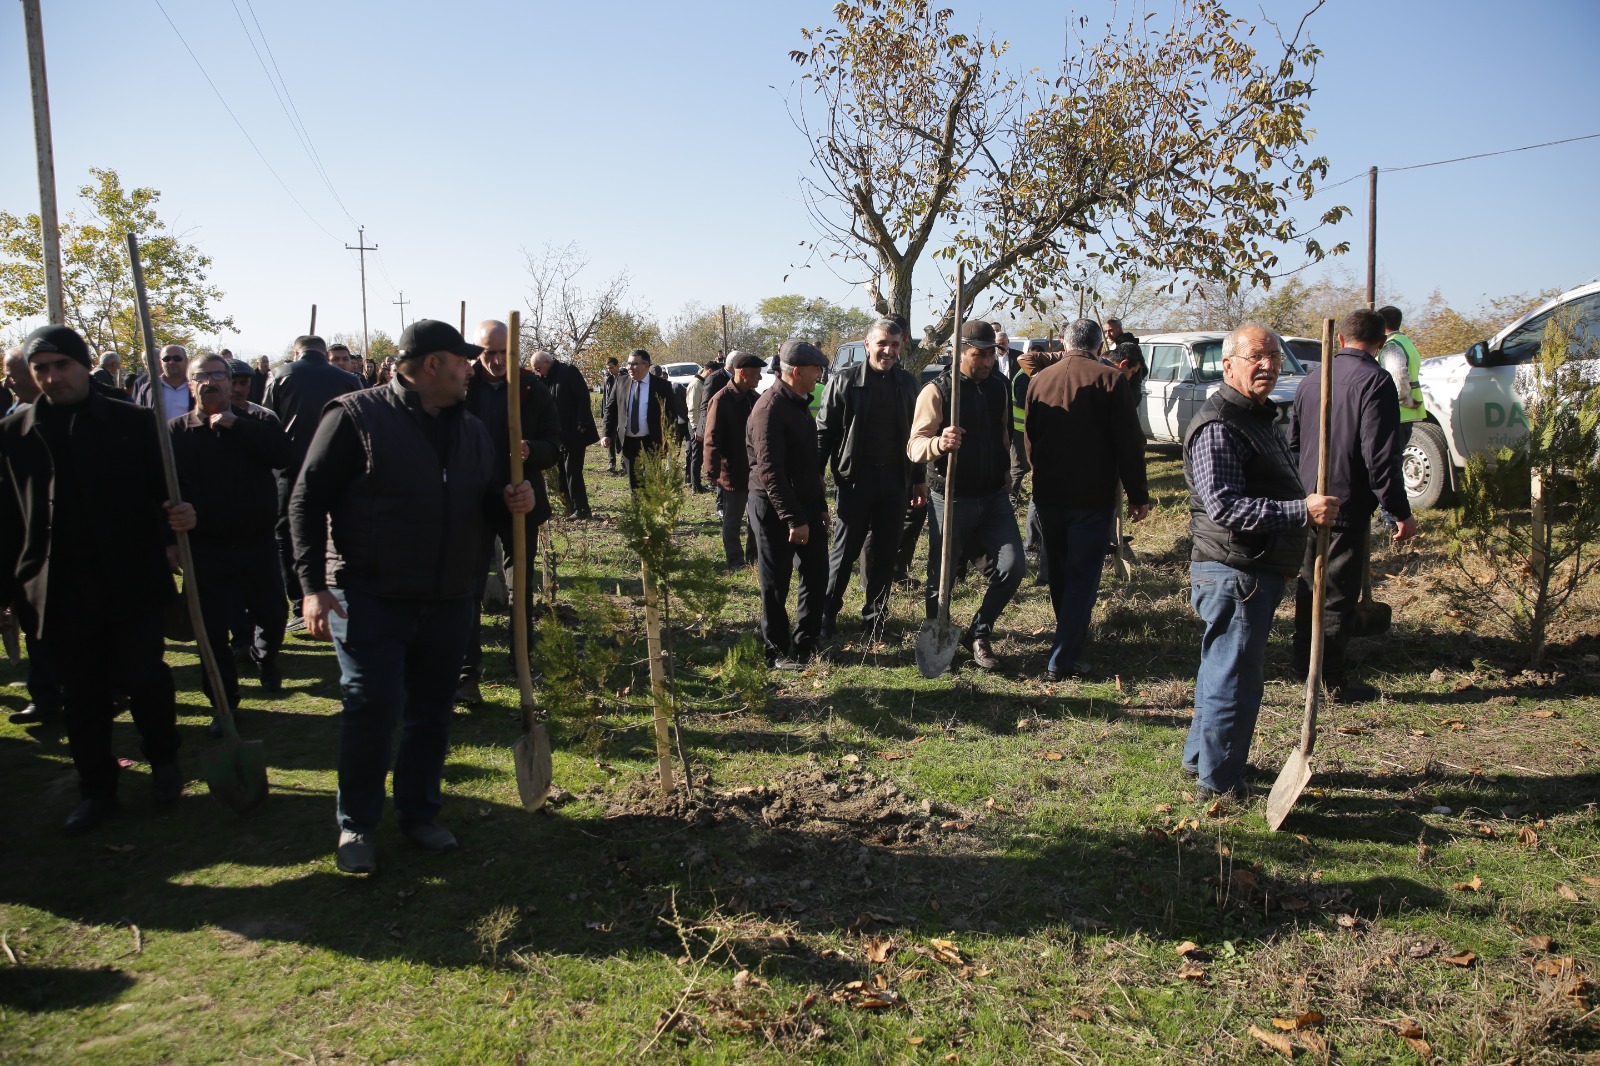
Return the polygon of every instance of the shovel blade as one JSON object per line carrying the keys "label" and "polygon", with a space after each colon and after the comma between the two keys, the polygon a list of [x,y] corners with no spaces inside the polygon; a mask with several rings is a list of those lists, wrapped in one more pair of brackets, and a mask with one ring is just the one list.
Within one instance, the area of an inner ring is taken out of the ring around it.
{"label": "shovel blade", "polygon": [[255,813],[264,803],[269,792],[264,747],[260,741],[244,741],[235,737],[201,753],[201,761],[210,793],[239,815]]}
{"label": "shovel blade", "polygon": [[1266,812],[1266,821],[1270,830],[1277,831],[1289,814],[1311,777],[1310,757],[1303,749],[1297,748],[1292,752],[1275,781],[1268,798]]}
{"label": "shovel blade", "polygon": [[959,646],[960,630],[946,618],[926,620],[918,634],[916,646],[916,663],[920,674],[926,678],[935,678],[947,672]]}
{"label": "shovel blade", "polygon": [[550,793],[553,782],[553,768],[551,747],[548,729],[544,723],[535,723],[530,730],[519,737],[514,747],[514,761],[520,798],[526,810],[537,811],[544,805]]}

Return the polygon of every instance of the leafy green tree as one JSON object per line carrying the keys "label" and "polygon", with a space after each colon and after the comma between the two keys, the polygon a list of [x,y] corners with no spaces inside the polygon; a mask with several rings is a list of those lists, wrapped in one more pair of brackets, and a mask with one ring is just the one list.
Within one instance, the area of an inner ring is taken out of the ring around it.
{"label": "leafy green tree", "polygon": [[[1310,198],[1327,160],[1307,157],[1310,74],[1322,53],[1302,37],[1304,23],[1262,52],[1251,41],[1259,26],[1226,14],[1218,0],[1178,0],[1169,26],[1139,18],[1108,27],[1100,41],[1080,43],[1058,72],[1010,76],[999,69],[1005,42],[951,29],[951,12],[918,0],[859,0],[834,5],[835,25],[802,31],[807,47],[792,52],[807,89],[792,114],[811,145],[814,178],[806,178],[806,199],[822,237],[813,249],[863,271],[876,312],[912,315],[913,273],[926,257],[967,263],[967,300],[997,286],[1022,310],[1060,287],[1149,273],[1266,287],[1280,264],[1276,248],[1296,246],[1312,261],[1346,248],[1326,249],[1288,216],[1290,198]],[[943,305],[918,346],[941,347],[954,331],[955,309]],[[1330,224],[1349,212],[1336,206],[1321,217]]]}
{"label": "leafy green tree", "polygon": [[861,309],[841,306],[821,298],[809,298],[797,295],[784,295],[764,299],[756,306],[762,322],[762,331],[773,351],[786,339],[796,338],[812,342],[828,352],[844,341],[860,338],[877,317]]}
{"label": "leafy green tree", "polygon": [[[701,363],[722,353],[725,343],[728,351],[737,350],[758,354],[766,354],[767,335],[749,313],[734,305],[707,308],[696,302],[689,302],[668,324],[661,351],[655,354],[656,360],[666,362],[689,361]],[[724,337],[724,309],[726,313],[727,335]]]}
{"label": "leafy green tree", "polygon": [[[95,351],[115,349],[124,354],[124,366],[141,365],[142,335],[138,324],[132,277],[124,241],[129,232],[138,236],[149,305],[157,344],[191,343],[194,337],[235,329],[232,317],[218,317],[211,311],[224,294],[207,281],[212,259],[171,231],[155,212],[160,191],[147,187],[125,190],[115,169],[90,168],[93,182],[78,189],[86,219],[80,223],[75,212],[68,212],[61,222],[63,294],[68,324],[80,332]],[[38,214],[21,216],[0,212],[0,324],[42,314],[46,311],[42,231]]]}
{"label": "leafy green tree", "polygon": [[1574,322],[1559,314],[1551,317],[1533,373],[1519,376],[1525,395],[1526,435],[1516,443],[1470,459],[1460,489],[1460,506],[1450,525],[1452,554],[1460,566],[1460,580],[1452,592],[1458,608],[1500,625],[1521,647],[1531,668],[1543,666],[1550,627],[1575,593],[1600,567],[1600,388],[1595,371],[1600,362],[1600,343],[1576,329]]}

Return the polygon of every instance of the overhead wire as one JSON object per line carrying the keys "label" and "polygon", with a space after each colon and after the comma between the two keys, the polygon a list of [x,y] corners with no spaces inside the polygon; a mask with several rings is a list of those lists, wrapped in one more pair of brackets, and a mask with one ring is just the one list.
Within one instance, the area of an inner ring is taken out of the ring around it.
{"label": "overhead wire", "polygon": [[[1377,167],[1377,173],[1394,173],[1510,154],[1547,147],[1555,146],[1600,138],[1600,133],[1594,133],[1501,150],[1477,153],[1452,158],[1402,166],[1386,167]],[[1318,187],[1312,195],[1316,195],[1333,190],[1351,182],[1367,176],[1371,172],[1364,170],[1333,184]]]}
{"label": "overhead wire", "polygon": [[160,0],[154,0],[156,5],[226,111],[266,168],[287,195],[310,221],[331,239],[337,242],[342,240],[319,221],[306,207],[294,193],[272,165],[233,110],[163,5]]}

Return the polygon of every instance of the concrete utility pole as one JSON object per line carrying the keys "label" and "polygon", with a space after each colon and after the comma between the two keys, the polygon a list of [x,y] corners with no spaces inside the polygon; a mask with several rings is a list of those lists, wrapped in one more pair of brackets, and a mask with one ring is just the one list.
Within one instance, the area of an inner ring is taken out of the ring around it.
{"label": "concrete utility pole", "polygon": [[1368,309],[1375,309],[1376,259],[1375,247],[1377,230],[1376,211],[1378,168],[1374,166],[1369,168],[1369,209],[1368,232],[1366,295]]}
{"label": "concrete utility pole", "polygon": [[310,323],[308,330],[308,335],[315,335],[316,329],[317,306],[314,302],[311,306]]}
{"label": "concrete utility pole", "polygon": [[365,283],[364,258],[364,252],[368,250],[376,250],[378,246],[366,246],[364,242],[364,227],[358,227],[358,245],[353,247],[345,244],[346,250],[357,250],[360,254],[360,268],[363,320],[363,356],[369,348],[367,302]]}
{"label": "concrete utility pole", "polygon": [[42,23],[39,0],[22,0],[30,75],[35,132],[48,322],[53,325],[65,324],[59,231]]}
{"label": "concrete utility pole", "polygon": [[728,334],[728,318],[726,305],[721,305],[722,334],[722,355],[725,361],[730,350]]}
{"label": "concrete utility pole", "polygon": [[391,303],[400,307],[401,332],[403,335],[406,326],[404,307],[409,302],[405,300],[403,290],[399,293],[400,299]]}

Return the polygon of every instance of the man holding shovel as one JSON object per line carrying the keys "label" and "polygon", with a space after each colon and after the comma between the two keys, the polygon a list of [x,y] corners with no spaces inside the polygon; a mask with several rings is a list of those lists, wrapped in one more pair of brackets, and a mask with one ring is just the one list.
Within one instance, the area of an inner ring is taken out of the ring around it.
{"label": "man holding shovel", "polygon": [[[318,427],[291,500],[290,514],[307,631],[314,639],[332,639],[340,663],[343,700],[338,761],[338,869],[348,873],[374,873],[376,866],[375,834],[383,813],[386,777],[393,763],[395,805],[401,833],[423,849],[442,852],[457,847],[456,837],[436,821],[457,680],[470,637],[482,532],[487,519],[531,512],[535,490],[517,469],[515,486],[499,482],[489,432],[464,406],[473,359],[482,352],[447,323],[423,318],[409,325],[400,338],[396,376],[385,386],[337,397]],[[397,725],[401,729],[398,753],[390,757]]]}
{"label": "man holding shovel", "polygon": [[[70,752],[78,773],[82,802],[64,823],[67,834],[87,833],[117,812],[119,764],[111,749],[116,696],[125,694],[150,767],[155,805],[168,807],[181,796],[173,679],[164,661],[163,608],[172,595],[170,533],[194,528],[195,510],[188,503],[170,504],[151,412],[106,398],[91,386],[89,351],[81,336],[66,326],[45,326],[28,335],[24,348],[32,376],[44,394],[37,403],[0,421],[0,567],[6,586],[0,601],[18,604],[22,623],[32,637],[41,638],[63,689],[63,709]],[[106,553],[102,538],[109,527],[119,530],[120,552]]]}
{"label": "man holding shovel", "polygon": [[1308,539],[1307,526],[1332,526],[1339,513],[1337,497],[1305,493],[1294,457],[1275,424],[1276,407],[1269,399],[1284,358],[1277,335],[1261,326],[1247,323],[1226,336],[1222,348],[1223,382],[1191,422],[1184,451],[1191,517],[1191,603],[1205,624],[1195,695],[1195,709],[1184,752],[1183,771],[1196,777],[1201,798],[1248,795],[1243,778],[1263,693],[1265,654],[1273,616],[1290,580],[1299,572]]}

